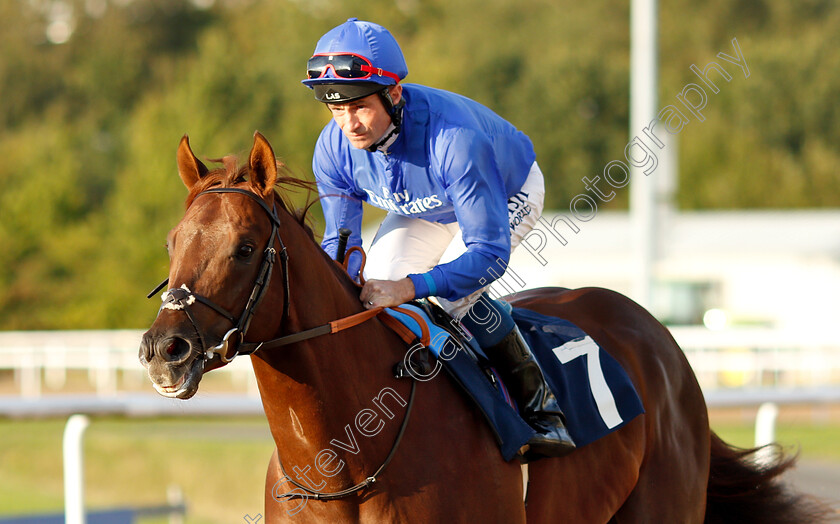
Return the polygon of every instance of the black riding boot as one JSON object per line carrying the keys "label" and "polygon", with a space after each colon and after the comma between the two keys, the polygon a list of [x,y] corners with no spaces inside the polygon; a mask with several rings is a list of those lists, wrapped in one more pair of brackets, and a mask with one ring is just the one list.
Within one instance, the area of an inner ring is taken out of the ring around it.
{"label": "black riding boot", "polygon": [[492,364],[497,367],[519,407],[521,415],[538,433],[528,441],[529,449],[525,456],[563,456],[574,450],[576,446],[564,423],[563,414],[554,395],[546,383],[541,369],[517,327],[514,327],[498,344],[484,349]]}

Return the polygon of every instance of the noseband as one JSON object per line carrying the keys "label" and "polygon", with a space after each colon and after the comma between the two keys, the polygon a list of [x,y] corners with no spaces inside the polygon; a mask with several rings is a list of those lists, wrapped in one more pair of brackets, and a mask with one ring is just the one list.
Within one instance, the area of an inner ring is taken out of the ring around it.
{"label": "noseband", "polygon": [[[161,309],[183,310],[192,324],[202,343],[205,364],[217,355],[225,365],[239,355],[250,355],[259,349],[262,344],[244,344],[244,340],[256,309],[264,297],[269,283],[278,252],[274,245],[279,244],[279,255],[282,267],[285,294],[281,322],[288,316],[290,305],[290,288],[288,268],[288,254],[279,232],[280,222],[275,209],[270,208],[260,197],[253,192],[237,188],[212,188],[199,193],[195,198],[208,193],[233,193],[245,195],[252,199],[266,212],[272,227],[263,255],[263,259],[248,300],[238,320],[227,310],[207,298],[193,292],[184,285],[178,288],[170,288],[161,295],[162,302]],[[209,307],[231,322],[234,327],[226,332],[219,344],[209,348],[190,308],[196,301]],[[148,295],[149,299],[169,283],[167,279]]]}

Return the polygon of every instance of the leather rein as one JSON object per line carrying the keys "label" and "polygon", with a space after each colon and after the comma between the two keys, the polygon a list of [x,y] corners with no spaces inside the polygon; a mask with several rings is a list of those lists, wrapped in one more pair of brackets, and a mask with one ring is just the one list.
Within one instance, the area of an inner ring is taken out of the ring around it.
{"label": "leather rein", "polygon": [[[238,320],[229,311],[210,300],[189,290],[186,285],[176,288],[170,288],[161,295],[162,304],[160,309],[184,310],[203,345],[203,366],[218,356],[222,363],[227,364],[239,355],[250,355],[259,350],[268,350],[348,329],[382,314],[381,319],[405,338],[405,332],[381,307],[368,310],[316,327],[263,342],[245,342],[245,337],[256,310],[266,293],[278,252],[281,262],[285,297],[281,322],[289,316],[290,302],[290,286],[288,266],[288,252],[279,233],[280,221],[275,208],[271,208],[254,192],[237,188],[213,188],[200,192],[195,198],[207,193],[232,193],[246,195],[257,203],[266,212],[272,227],[263,256],[263,260],[248,300]],[[387,457],[375,472],[356,485],[336,492],[319,492],[299,483],[287,475],[278,453],[278,463],[285,478],[303,493],[295,491],[277,495],[276,499],[314,498],[318,500],[334,500],[352,495],[372,485],[392,459],[400,443],[409,420],[414,401],[417,380],[410,374],[412,381],[410,394],[403,420]],[[212,309],[232,323],[234,327],[228,330],[217,345],[209,348],[190,308],[196,301]],[[169,283],[168,277],[146,297],[152,298]],[[428,346],[428,332],[424,332],[422,343]],[[279,251],[273,246],[279,244]]]}

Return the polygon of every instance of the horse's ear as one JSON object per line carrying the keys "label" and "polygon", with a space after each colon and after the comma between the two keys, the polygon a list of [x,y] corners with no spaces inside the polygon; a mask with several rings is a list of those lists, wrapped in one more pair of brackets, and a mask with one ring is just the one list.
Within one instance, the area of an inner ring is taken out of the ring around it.
{"label": "horse's ear", "polygon": [[277,177],[277,161],[271,146],[265,137],[260,132],[255,132],[254,139],[254,144],[249,157],[249,165],[251,169],[251,181],[254,186],[264,197],[268,197],[273,190]]}
{"label": "horse's ear", "polygon": [[208,173],[207,167],[200,161],[195,156],[190,148],[188,136],[184,135],[180,142],[177,153],[177,161],[179,174],[186,187],[190,189],[204,176]]}

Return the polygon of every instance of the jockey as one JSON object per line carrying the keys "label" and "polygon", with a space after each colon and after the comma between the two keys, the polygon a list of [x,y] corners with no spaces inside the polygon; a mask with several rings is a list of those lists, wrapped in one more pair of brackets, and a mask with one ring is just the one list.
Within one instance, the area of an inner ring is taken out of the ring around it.
{"label": "jockey", "polygon": [[[488,285],[505,271],[512,250],[533,227],[543,208],[544,182],[529,138],[489,109],[460,95],[419,85],[399,83],[408,73],[405,59],[394,37],[382,26],[352,18],[323,35],[308,62],[308,77],[302,81],[331,112],[332,119],[323,129],[315,147],[313,165],[326,220],[323,248],[335,258],[340,227],[352,230],[348,246],[361,246],[363,202],[388,211],[369,250],[364,285],[360,297],[366,308],[398,306],[410,300],[434,296],[451,315],[462,322],[502,374],[525,419],[538,433],[529,443],[529,455],[563,456],[575,448],[563,421],[563,416],[538,364],[506,308],[484,292]],[[350,256],[349,272],[354,279],[359,271],[361,257]]]}

